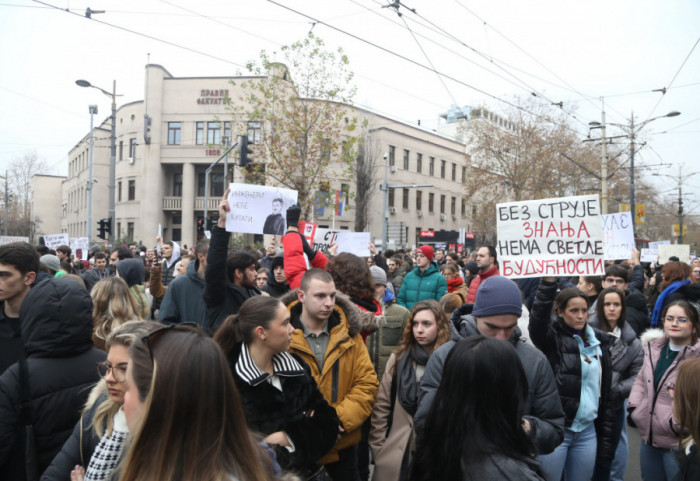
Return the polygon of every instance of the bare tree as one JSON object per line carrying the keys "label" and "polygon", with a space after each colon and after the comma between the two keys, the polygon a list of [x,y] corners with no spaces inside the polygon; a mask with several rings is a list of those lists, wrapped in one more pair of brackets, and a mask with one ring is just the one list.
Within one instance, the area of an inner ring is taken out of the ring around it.
{"label": "bare tree", "polygon": [[6,208],[8,209],[8,234],[18,236],[31,236],[35,229],[31,222],[30,214],[31,204],[31,184],[33,175],[46,174],[49,169],[48,165],[44,160],[40,159],[35,151],[28,151],[13,160],[7,172],[8,190],[12,200]]}
{"label": "bare tree", "polygon": [[369,208],[370,202],[376,191],[376,173],[379,165],[379,161],[382,157],[380,145],[372,139],[371,134],[366,132],[360,139],[358,143],[356,167],[355,168],[356,183],[355,206],[355,231],[360,232],[365,231],[369,224]]}

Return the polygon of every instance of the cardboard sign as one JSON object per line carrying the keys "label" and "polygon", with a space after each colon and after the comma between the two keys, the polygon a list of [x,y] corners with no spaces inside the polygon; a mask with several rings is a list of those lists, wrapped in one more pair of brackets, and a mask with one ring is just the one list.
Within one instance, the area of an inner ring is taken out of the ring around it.
{"label": "cardboard sign", "polygon": [[312,223],[299,221],[298,225],[299,231],[306,239],[310,246],[311,244],[312,246],[314,239],[316,233],[317,225],[318,224]]}
{"label": "cardboard sign", "polygon": [[621,212],[601,216],[603,224],[603,234],[604,260],[630,259],[635,245],[632,218],[630,212]]}
{"label": "cardboard sign", "polygon": [[20,242],[29,242],[29,238],[28,237],[18,236],[0,236],[0,245],[11,244],[9,243]]}
{"label": "cardboard sign", "polygon": [[340,231],[336,230],[329,229],[317,228],[316,231],[313,244],[311,244],[313,249],[318,250],[325,251],[329,251],[331,244],[338,244],[338,235]]}
{"label": "cardboard sign", "polygon": [[658,261],[659,253],[658,249],[650,249],[643,248],[640,252],[640,262],[647,262],[652,263]]}
{"label": "cardboard sign", "polygon": [[69,237],[68,233],[61,233],[57,234],[45,235],[44,238],[45,245],[50,249],[54,249],[54,250],[58,247],[62,245],[69,245]]}
{"label": "cardboard sign", "polygon": [[230,232],[259,234],[284,235],[286,231],[286,209],[297,203],[297,191],[285,188],[246,184],[230,183],[228,200],[230,209],[226,216],[226,230]]}
{"label": "cardboard sign", "polygon": [[84,260],[88,260],[89,242],[88,237],[81,237],[79,238],[70,238],[70,243],[69,245],[76,259]]}
{"label": "cardboard sign", "polygon": [[680,262],[690,263],[690,246],[683,244],[679,245],[675,244],[672,245],[668,244],[663,244],[659,246],[659,258],[658,260],[659,264],[664,264],[668,262],[670,257],[677,256]]}
{"label": "cardboard sign", "polygon": [[345,231],[340,231],[337,236],[338,242],[338,252],[348,252],[356,255],[360,257],[370,257],[369,245],[371,241],[371,237],[369,232],[360,232],[360,233]]}
{"label": "cardboard sign", "polygon": [[497,204],[497,219],[498,239],[497,248],[501,274],[510,278],[518,278],[552,276],[604,275],[603,242],[602,223],[598,196],[593,195],[562,198],[556,198]]}

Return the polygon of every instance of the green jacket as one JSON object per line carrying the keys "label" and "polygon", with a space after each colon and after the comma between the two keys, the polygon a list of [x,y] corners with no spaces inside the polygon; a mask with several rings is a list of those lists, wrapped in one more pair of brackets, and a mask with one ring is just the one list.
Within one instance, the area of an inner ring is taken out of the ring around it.
{"label": "green jacket", "polygon": [[415,304],[419,301],[431,299],[440,300],[447,292],[447,282],[440,272],[436,262],[432,262],[425,271],[421,271],[417,266],[409,273],[405,277],[397,300],[398,304],[411,310]]}

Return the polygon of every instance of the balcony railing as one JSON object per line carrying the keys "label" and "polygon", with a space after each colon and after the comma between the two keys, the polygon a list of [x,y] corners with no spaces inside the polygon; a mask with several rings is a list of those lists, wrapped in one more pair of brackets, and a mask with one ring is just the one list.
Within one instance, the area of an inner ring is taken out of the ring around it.
{"label": "balcony railing", "polygon": [[[170,197],[163,197],[162,208],[165,210],[182,210],[182,197],[168,196]],[[211,211],[216,211],[220,202],[220,196],[210,197],[207,210]],[[196,197],[195,200],[194,210],[200,211],[204,211],[205,197]]]}

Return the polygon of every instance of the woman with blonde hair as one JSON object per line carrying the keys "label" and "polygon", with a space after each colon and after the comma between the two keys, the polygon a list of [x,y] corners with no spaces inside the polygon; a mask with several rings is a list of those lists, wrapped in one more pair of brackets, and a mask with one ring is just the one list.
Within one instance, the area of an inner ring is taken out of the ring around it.
{"label": "woman with blonde hair", "polygon": [[415,303],[405,327],[401,344],[391,356],[388,361],[371,417],[371,428],[369,440],[375,464],[372,480],[383,481],[397,481],[401,479],[407,479],[414,442],[413,431],[413,415],[417,411],[420,379],[430,356],[438,347],[450,340],[450,329],[447,316],[437,301],[427,300]]}
{"label": "woman with blonde hair", "polygon": [[112,330],[128,321],[142,319],[138,305],[134,299],[124,279],[117,277],[110,277],[97,282],[90,293],[93,303],[93,321],[94,325],[93,338],[93,343],[96,348],[105,350],[105,340]]}
{"label": "woman with blonde hair", "polygon": [[680,481],[700,479],[700,457],[698,453],[698,445],[700,445],[700,359],[690,359],[680,366],[675,386],[672,404],[674,418],[681,427],[681,433],[688,433],[680,441],[678,458],[681,472],[680,477],[674,478]]}

